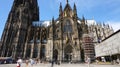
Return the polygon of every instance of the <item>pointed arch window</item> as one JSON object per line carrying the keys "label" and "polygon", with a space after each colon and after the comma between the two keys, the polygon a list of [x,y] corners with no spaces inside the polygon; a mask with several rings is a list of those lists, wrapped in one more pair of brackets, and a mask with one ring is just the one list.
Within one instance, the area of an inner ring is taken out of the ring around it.
{"label": "pointed arch window", "polygon": [[66,20],[66,22],[64,26],[64,32],[69,33],[67,32],[72,33],[72,26],[70,22],[70,20]]}

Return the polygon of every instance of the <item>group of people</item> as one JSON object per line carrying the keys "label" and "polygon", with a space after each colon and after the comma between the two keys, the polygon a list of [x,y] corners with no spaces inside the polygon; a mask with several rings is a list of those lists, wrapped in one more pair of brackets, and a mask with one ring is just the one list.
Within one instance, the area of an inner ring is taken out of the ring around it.
{"label": "group of people", "polygon": [[[30,67],[29,66],[30,63],[31,67],[33,67],[33,65],[38,63],[38,60],[28,59],[30,60],[25,60],[25,63],[26,67]],[[17,62],[17,67],[21,67],[21,65],[23,62],[23,60],[22,59],[18,59]]]}

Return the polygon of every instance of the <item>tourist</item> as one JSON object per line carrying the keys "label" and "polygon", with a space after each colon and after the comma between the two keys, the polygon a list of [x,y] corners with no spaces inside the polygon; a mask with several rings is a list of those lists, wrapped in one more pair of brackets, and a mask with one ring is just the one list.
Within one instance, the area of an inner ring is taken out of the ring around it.
{"label": "tourist", "polygon": [[116,61],[119,65],[120,63],[120,61],[118,57]]}
{"label": "tourist", "polygon": [[17,62],[17,66],[21,67],[22,61],[23,60],[19,58]]}
{"label": "tourist", "polygon": [[98,60],[98,59],[95,60],[96,62],[97,65],[99,61]]}
{"label": "tourist", "polygon": [[91,60],[88,56],[87,59],[88,67],[90,67],[90,64]]}
{"label": "tourist", "polygon": [[51,67],[53,67],[54,63],[54,60],[52,60],[51,65]]}
{"label": "tourist", "polygon": [[24,62],[26,63],[26,67],[28,67],[28,65],[29,61],[27,60]]}
{"label": "tourist", "polygon": [[34,62],[35,63],[33,59],[30,59],[30,61],[31,67],[33,67]]}

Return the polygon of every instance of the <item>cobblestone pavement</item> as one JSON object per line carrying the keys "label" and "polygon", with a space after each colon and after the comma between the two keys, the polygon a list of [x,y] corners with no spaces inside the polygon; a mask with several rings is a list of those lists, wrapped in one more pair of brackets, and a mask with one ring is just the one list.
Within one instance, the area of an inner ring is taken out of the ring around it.
{"label": "cobblestone pavement", "polygon": [[[104,65],[94,64],[90,64],[90,66],[87,65],[89,64],[71,64],[67,63],[69,64],[64,64],[56,65],[55,63],[53,67],[120,67],[120,65]],[[41,64],[36,64],[32,66],[35,67],[51,67],[51,64],[46,63],[48,64],[39,63]],[[0,67],[17,67],[16,64],[0,64]],[[32,67],[30,64],[27,66],[23,63],[21,67]]]}

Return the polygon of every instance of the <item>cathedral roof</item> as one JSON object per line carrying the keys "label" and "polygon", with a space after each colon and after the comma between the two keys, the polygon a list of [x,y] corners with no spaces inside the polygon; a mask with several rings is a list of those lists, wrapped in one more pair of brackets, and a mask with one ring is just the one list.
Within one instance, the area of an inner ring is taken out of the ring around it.
{"label": "cathedral roof", "polygon": [[33,22],[32,25],[36,27],[37,25],[37,27],[44,26],[46,27],[49,26],[51,21],[36,21],[38,22]]}
{"label": "cathedral roof", "polygon": [[[43,21],[33,22],[32,25],[35,26],[40,27],[40,25],[47,27],[51,25],[51,21],[49,20],[45,20],[47,21]],[[96,21],[91,19],[92,20],[86,20],[88,26],[89,25],[96,25],[97,22]],[[56,23],[57,25],[59,22],[59,20],[55,21]],[[81,21],[79,20],[77,20],[80,25],[81,23]]]}

